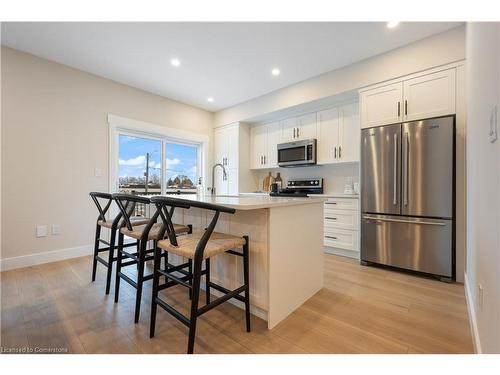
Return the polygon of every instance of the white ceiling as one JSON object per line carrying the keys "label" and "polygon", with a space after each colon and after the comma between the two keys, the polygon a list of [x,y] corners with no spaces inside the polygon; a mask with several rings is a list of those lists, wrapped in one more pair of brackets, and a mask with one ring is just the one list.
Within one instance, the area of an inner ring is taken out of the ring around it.
{"label": "white ceiling", "polygon": [[[17,23],[2,23],[2,44],[51,60],[163,96],[213,111],[231,106],[309,78],[356,62],[460,25],[460,23],[401,23],[397,28],[388,29],[385,23],[332,22],[328,23],[76,23]],[[278,78],[269,73],[273,67],[279,67],[282,73]],[[175,57],[181,60],[181,66],[173,67],[169,61]],[[208,97],[214,97],[214,103],[207,102]]]}

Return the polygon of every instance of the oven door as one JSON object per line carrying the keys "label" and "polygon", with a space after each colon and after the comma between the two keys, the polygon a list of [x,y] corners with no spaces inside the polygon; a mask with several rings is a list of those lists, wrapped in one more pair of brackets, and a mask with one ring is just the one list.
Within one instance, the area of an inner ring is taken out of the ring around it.
{"label": "oven door", "polygon": [[305,140],[301,141],[278,144],[277,148],[278,150],[278,165],[281,167],[286,167],[316,164],[316,139],[312,140]]}

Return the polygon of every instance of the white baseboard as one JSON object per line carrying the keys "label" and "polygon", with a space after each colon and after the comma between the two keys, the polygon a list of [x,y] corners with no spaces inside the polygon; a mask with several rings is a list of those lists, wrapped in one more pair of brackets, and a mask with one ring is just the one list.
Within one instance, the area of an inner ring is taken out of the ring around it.
{"label": "white baseboard", "polygon": [[478,330],[477,319],[475,308],[475,305],[470,288],[471,286],[466,272],[464,275],[464,286],[468,312],[470,325],[471,329],[471,334],[472,334],[475,353],[481,354],[482,352],[479,334]]}
{"label": "white baseboard", "polygon": [[0,270],[5,271],[47,263],[94,254],[93,253],[93,245],[86,245],[82,246],[57,250],[23,256],[0,259]]}
{"label": "white baseboard", "polygon": [[324,246],[324,252],[330,254],[342,256],[351,258],[360,260],[360,253],[359,251],[347,250],[328,246]]}

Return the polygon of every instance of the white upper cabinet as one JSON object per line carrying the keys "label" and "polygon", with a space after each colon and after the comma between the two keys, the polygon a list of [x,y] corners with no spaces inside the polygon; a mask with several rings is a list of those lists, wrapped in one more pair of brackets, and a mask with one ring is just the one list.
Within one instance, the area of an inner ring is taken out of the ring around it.
{"label": "white upper cabinet", "polygon": [[231,125],[216,129],[214,133],[214,152],[215,158],[214,162],[223,164],[227,168],[238,168],[239,158],[239,132],[238,123]]}
{"label": "white upper cabinet", "polygon": [[456,110],[455,106],[456,94],[456,68],[452,68],[430,73],[422,73],[418,75],[414,75],[391,84],[360,90],[361,128],[366,128],[402,122],[454,114]]}
{"label": "white upper cabinet", "polygon": [[298,139],[297,136],[298,123],[298,119],[294,117],[295,118],[284,119],[286,120],[281,121],[281,141],[284,142],[291,142]]}
{"label": "white upper cabinet", "polygon": [[267,147],[266,168],[277,168],[277,146],[281,141],[280,122],[275,122],[267,125],[267,141],[266,143]]}
{"label": "white upper cabinet", "polygon": [[239,130],[238,126],[231,126],[226,129],[226,139],[228,140],[226,158],[226,168],[238,168],[239,156],[238,151],[239,153]]}
{"label": "white upper cabinet", "polygon": [[290,142],[305,139],[316,138],[316,113],[311,113],[300,116],[292,118],[286,119],[281,122],[281,142]]}
{"label": "white upper cabinet", "polygon": [[319,164],[333,163],[336,162],[339,132],[339,112],[337,108],[334,108],[322,111],[317,113],[318,127],[317,134],[318,132],[317,151],[317,160]]}
{"label": "white upper cabinet", "polygon": [[277,144],[280,143],[281,136],[280,131],[280,123],[278,122],[271,123],[262,125],[258,125],[251,128],[251,162],[250,167],[253,169],[277,168]]}
{"label": "white upper cabinet", "polygon": [[267,154],[267,147],[268,129],[267,125],[259,125],[251,128],[251,168],[254,169],[265,168],[264,158]]}
{"label": "white upper cabinet", "polygon": [[401,82],[360,92],[361,114],[362,128],[394,123],[401,122],[402,118],[402,86]]}
{"label": "white upper cabinet", "polygon": [[339,141],[338,160],[341,162],[356,162],[360,160],[360,135],[361,131],[360,127],[359,110],[359,104],[357,103],[344,105],[339,108]]}
{"label": "white upper cabinet", "polygon": [[455,69],[449,69],[440,72],[429,74],[412,79],[403,81],[404,107],[404,121],[410,121],[439,116],[453,114],[455,113],[455,95],[456,91],[455,86],[456,82]]}
{"label": "white upper cabinet", "polygon": [[317,117],[316,113],[311,113],[298,117],[297,139],[311,139],[317,137]]}
{"label": "white upper cabinet", "polygon": [[317,128],[318,140],[318,151],[317,149],[318,164],[323,164],[349,162],[359,161],[359,156],[360,128],[358,110],[358,103],[351,103],[339,107],[321,111],[317,113],[318,124]]}

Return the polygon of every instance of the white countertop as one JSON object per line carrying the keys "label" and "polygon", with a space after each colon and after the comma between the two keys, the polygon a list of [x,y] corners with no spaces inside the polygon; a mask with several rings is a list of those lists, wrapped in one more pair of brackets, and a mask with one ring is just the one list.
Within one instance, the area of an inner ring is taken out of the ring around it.
{"label": "white countertop", "polygon": [[242,194],[244,195],[232,196],[216,196],[206,195],[201,197],[196,195],[185,195],[181,196],[182,199],[186,199],[220,205],[238,210],[252,210],[257,209],[278,207],[299,205],[319,203],[323,203],[327,197],[310,197],[306,198],[284,197],[273,197],[266,195]]}

